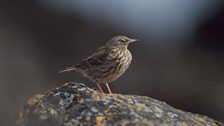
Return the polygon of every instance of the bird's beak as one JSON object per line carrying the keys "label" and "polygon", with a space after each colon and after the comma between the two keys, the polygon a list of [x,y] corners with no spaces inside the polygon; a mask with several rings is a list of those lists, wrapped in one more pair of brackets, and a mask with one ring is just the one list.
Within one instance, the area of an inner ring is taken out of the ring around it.
{"label": "bird's beak", "polygon": [[128,41],[130,42],[128,43],[132,43],[140,40],[136,39],[132,39]]}

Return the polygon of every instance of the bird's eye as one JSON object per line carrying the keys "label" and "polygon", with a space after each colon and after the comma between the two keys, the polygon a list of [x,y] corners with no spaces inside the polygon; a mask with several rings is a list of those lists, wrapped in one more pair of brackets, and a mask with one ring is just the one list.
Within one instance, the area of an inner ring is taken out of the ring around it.
{"label": "bird's eye", "polygon": [[119,41],[123,43],[125,42],[125,39],[120,39]]}

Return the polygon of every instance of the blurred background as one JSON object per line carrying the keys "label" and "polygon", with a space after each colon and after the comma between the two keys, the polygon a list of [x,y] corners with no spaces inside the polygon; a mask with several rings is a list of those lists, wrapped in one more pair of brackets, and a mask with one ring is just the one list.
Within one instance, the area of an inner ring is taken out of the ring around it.
{"label": "blurred background", "polygon": [[69,81],[81,82],[91,87],[96,87],[96,85],[78,73],[57,74],[58,71],[68,66],[74,65],[80,62],[80,60],[88,56],[112,37],[116,35],[125,35],[130,37],[139,39],[139,42],[130,45],[130,49],[133,55],[133,61],[127,72],[120,78],[116,81],[110,84],[113,91],[117,93],[141,95],[149,96],[166,102],[176,108],[195,113],[207,115],[224,123],[224,11],[224,0],[131,0],[96,1],[98,0],[67,1],[61,0],[0,0],[0,96],[1,100],[0,105],[0,126],[12,125],[16,117],[16,113],[29,97],[38,93],[44,93],[49,90]]}

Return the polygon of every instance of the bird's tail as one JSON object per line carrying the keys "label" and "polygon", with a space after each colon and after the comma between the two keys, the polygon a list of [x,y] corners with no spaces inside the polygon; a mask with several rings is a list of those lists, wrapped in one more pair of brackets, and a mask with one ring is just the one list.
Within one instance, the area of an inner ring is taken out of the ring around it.
{"label": "bird's tail", "polygon": [[72,71],[76,70],[78,68],[72,67],[68,67],[63,70],[61,70],[58,72],[59,74]]}

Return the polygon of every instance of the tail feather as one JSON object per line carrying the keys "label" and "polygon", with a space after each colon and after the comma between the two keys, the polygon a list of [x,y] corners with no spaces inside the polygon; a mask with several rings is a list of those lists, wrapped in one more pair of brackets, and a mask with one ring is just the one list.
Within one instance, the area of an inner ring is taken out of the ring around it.
{"label": "tail feather", "polygon": [[65,69],[58,72],[59,74],[72,71],[76,70],[78,68],[72,67],[69,67],[65,68]]}

